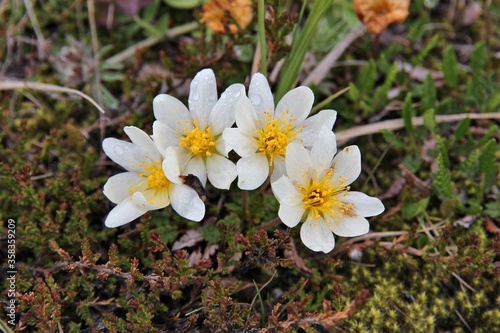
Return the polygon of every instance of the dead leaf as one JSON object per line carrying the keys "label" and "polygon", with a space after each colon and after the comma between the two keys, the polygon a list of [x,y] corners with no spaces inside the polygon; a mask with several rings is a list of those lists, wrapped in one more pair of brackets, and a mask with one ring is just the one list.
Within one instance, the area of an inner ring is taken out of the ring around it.
{"label": "dead leaf", "polygon": [[401,192],[406,182],[406,178],[401,177],[392,183],[392,184],[389,188],[381,197],[381,199],[387,199],[392,198],[398,196]]}
{"label": "dead leaf", "polygon": [[403,175],[408,183],[411,185],[415,185],[416,189],[425,194],[425,193],[429,193],[432,191],[432,187],[429,183],[425,182],[419,178],[412,172],[403,165],[399,163],[398,167],[403,173]]}
{"label": "dead leaf", "polygon": [[486,230],[491,233],[498,234],[500,234],[500,227],[498,227],[492,219],[487,216],[485,216],[485,222],[486,220],[485,226]]}
{"label": "dead leaf", "polygon": [[482,9],[480,4],[479,3],[474,1],[467,4],[463,10],[463,14],[461,16],[460,20],[460,24],[465,26],[473,23],[477,21],[479,17],[482,13]]}
{"label": "dead leaf", "polygon": [[[245,29],[251,22],[253,17],[252,6],[252,2],[249,0],[213,0],[204,4],[202,8],[203,13],[202,16],[202,21],[211,29],[220,34],[225,34],[229,32],[233,34],[238,33],[239,29]],[[231,23],[236,22],[237,24]]]}
{"label": "dead leaf", "polygon": [[119,0],[121,1],[116,1],[116,5],[119,10],[125,14],[131,17],[135,16],[141,8],[145,7],[151,3],[151,0]]}
{"label": "dead leaf", "polygon": [[441,87],[444,83],[444,75],[442,72],[428,69],[423,67],[413,67],[411,64],[398,61],[397,63],[399,71],[407,72],[411,79],[421,82],[424,82],[425,78],[430,74],[435,83],[436,87]]}
{"label": "dead leaf", "polygon": [[199,263],[203,259],[203,255],[200,250],[194,250],[190,255],[188,259],[189,265],[190,267],[194,266]]}
{"label": "dead leaf", "polygon": [[474,215],[469,215],[462,218],[453,222],[453,226],[461,226],[465,228],[469,228],[472,224],[473,223],[478,219],[480,215],[478,214]]}
{"label": "dead leaf", "polygon": [[359,18],[365,25],[368,32],[376,34],[382,33],[391,23],[398,22],[403,22],[409,14],[408,10],[410,2],[410,0],[354,0],[354,6],[356,13]]}
{"label": "dead leaf", "polygon": [[208,258],[213,255],[215,254],[219,247],[219,245],[217,244],[211,244],[206,247],[203,256],[203,258]]}
{"label": "dead leaf", "polygon": [[201,231],[201,227],[200,229],[191,229],[186,232],[179,240],[174,243],[172,247],[172,251],[176,251],[187,247],[191,247],[195,245],[203,240],[203,236]]}
{"label": "dead leaf", "polygon": [[294,260],[296,268],[304,272],[309,274],[312,273],[312,270],[308,268],[305,264],[304,260],[299,255],[294,242],[291,238],[290,240],[290,244],[291,250],[285,250],[284,252],[284,256],[286,259],[290,259],[290,258]]}

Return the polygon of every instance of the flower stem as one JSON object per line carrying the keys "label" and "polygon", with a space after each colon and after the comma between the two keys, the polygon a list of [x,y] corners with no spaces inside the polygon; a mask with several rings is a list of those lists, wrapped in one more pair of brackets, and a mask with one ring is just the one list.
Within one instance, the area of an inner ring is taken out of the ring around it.
{"label": "flower stem", "polygon": [[265,9],[264,0],[258,0],[258,35],[260,47],[260,72],[265,76],[267,76],[267,47],[265,29]]}

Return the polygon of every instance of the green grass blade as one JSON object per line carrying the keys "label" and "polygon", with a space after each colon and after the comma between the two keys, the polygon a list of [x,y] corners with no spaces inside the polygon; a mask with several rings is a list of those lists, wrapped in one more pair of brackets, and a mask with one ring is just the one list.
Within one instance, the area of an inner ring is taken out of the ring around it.
{"label": "green grass blade", "polygon": [[323,1],[316,1],[313,6],[311,11],[304,25],[303,29],[293,41],[291,51],[286,59],[281,72],[281,76],[277,87],[275,100],[279,101],[293,86],[303,62],[305,55],[314,36],[319,21],[326,11],[332,4],[333,0],[327,0]]}

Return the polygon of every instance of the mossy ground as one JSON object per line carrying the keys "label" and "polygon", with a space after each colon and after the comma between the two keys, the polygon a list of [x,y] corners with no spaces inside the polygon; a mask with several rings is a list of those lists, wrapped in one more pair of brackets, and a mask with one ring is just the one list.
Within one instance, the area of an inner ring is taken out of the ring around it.
{"label": "mossy ground", "polygon": [[[313,253],[302,245],[297,229],[287,229],[283,224],[267,223],[277,218],[278,204],[268,186],[244,194],[234,183],[229,192],[207,187],[206,218],[200,223],[186,222],[169,208],[148,213],[137,221],[117,229],[106,229],[102,223],[113,205],[103,196],[102,187],[110,176],[122,171],[101,152],[102,137],[126,138],[122,126],[133,125],[150,132],[153,119],[151,103],[154,96],[163,91],[186,101],[189,81],[201,68],[213,68],[221,91],[233,82],[245,82],[253,63],[257,18],[240,35],[214,35],[202,25],[167,38],[118,62],[106,61],[132,44],[162,35],[199,19],[200,9],[180,10],[154,0],[133,18],[117,11],[112,22],[106,20],[110,4],[96,1],[96,23],[89,19],[89,1],[6,1],[0,6],[1,60],[0,85],[14,79],[75,88],[95,98],[107,111],[104,116],[80,96],[30,89],[2,90],[0,97],[0,204],[2,272],[7,271],[8,219],[16,220],[16,245],[15,326],[8,325],[8,282],[4,277],[0,283],[2,320],[14,331],[42,332],[500,332],[500,279],[499,119],[465,120],[443,123],[440,116],[455,114],[492,114],[500,112],[500,6],[491,1],[441,1],[431,10],[420,0],[413,1],[407,22],[395,25],[379,37],[364,34],[348,47],[332,70],[314,89],[317,103],[348,85],[351,90],[323,107],[338,110],[336,132],[383,120],[403,118],[405,128],[366,136],[361,132],[346,144],[359,144],[363,159],[363,173],[351,188],[382,198],[387,211],[371,220],[371,234],[355,239],[336,238],[337,246],[331,254]],[[300,1],[269,1],[266,32],[269,51],[268,68],[271,72],[289,51],[285,37],[297,24]],[[311,57],[320,59],[357,23],[349,0],[337,0],[320,23],[321,29],[310,46]],[[306,62],[299,77],[303,79],[314,65]],[[26,13],[25,5],[32,3],[35,19]],[[412,125],[412,118],[423,116],[423,125]],[[96,40],[99,54],[91,56]],[[402,64],[412,65],[413,70],[402,70]],[[91,38],[93,22],[98,34]]]}

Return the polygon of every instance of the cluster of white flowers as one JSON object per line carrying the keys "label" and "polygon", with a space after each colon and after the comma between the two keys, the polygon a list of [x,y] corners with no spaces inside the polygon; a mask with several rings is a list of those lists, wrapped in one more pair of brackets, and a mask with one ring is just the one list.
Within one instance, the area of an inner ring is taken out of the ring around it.
{"label": "cluster of white flowers", "polygon": [[[361,155],[357,146],[350,146],[337,153],[336,141],[332,128],[336,118],[336,110],[324,110],[308,118],[314,99],[312,91],[304,86],[291,90],[274,106],[274,99],[266,78],[259,72],[252,77],[247,96],[243,84],[234,84],[228,87],[218,99],[215,76],[212,70],[204,69],[197,74],[191,84],[187,108],[178,99],[166,94],[157,95],[153,102],[155,120],[151,137],[137,127],[124,127],[132,143],[107,137],[103,143],[104,152],[115,162],[128,171],[110,178],[104,187],[104,193],[116,206],[108,215],[105,222],[106,227],[117,227],[130,222],[150,210],[162,209],[170,204],[178,214],[189,220],[201,221],[205,214],[205,206],[196,190],[184,183],[187,176],[196,176],[204,188],[208,179],[215,188],[227,190],[238,176],[238,188],[245,190],[257,189],[270,177],[272,190],[280,204],[279,217],[290,228],[302,222],[300,233],[303,244],[315,251],[331,252],[335,244],[333,233],[347,238],[368,233],[369,225],[365,218],[383,213],[384,207],[379,199],[357,192],[349,191],[349,186],[361,173]],[[241,157],[235,164],[227,158],[232,149]]]}

